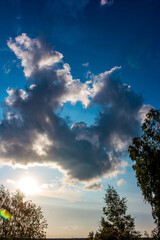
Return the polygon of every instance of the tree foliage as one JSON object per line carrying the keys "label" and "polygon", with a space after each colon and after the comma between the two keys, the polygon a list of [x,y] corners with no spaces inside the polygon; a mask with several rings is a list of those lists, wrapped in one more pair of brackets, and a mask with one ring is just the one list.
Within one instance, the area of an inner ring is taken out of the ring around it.
{"label": "tree foliage", "polygon": [[151,109],[147,114],[142,127],[142,131],[143,133],[141,137],[136,137],[132,140],[132,144],[128,149],[131,160],[134,162],[133,168],[135,171],[137,179],[137,185],[141,188],[144,199],[150,203],[152,208],[152,214],[156,224],[157,224],[159,237],[160,239],[160,110]]}
{"label": "tree foliage", "polygon": [[106,205],[103,209],[103,212],[105,216],[101,218],[100,227],[98,231],[96,232],[95,236],[95,240],[105,240],[109,239],[114,240],[118,240],[116,239],[123,240],[136,239],[140,237],[140,233],[136,231],[135,232],[135,227],[134,220],[131,216],[126,214],[127,208],[126,202],[127,202],[126,198],[120,198],[120,197],[117,192],[113,187],[109,186],[108,185],[108,189],[106,191],[105,198],[104,198]]}
{"label": "tree foliage", "polygon": [[88,240],[94,240],[94,232],[92,231],[90,232],[89,232],[88,236]]}
{"label": "tree foliage", "polygon": [[15,239],[13,238],[20,239],[45,239],[46,234],[45,230],[47,227],[47,223],[42,213],[41,207],[37,207],[32,201],[24,201],[24,196],[21,192],[17,190],[14,194],[11,194],[7,189],[6,190],[2,184],[0,187],[0,208],[3,208],[8,210],[11,214],[11,219],[6,220],[1,217],[0,218],[0,238]]}

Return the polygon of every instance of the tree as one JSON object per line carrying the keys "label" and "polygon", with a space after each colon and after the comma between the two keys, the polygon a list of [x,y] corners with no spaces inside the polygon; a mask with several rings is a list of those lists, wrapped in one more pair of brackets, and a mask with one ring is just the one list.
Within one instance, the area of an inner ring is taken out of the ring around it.
{"label": "tree", "polygon": [[144,196],[144,200],[150,203],[152,208],[152,214],[158,229],[158,236],[160,240],[160,110],[151,109],[146,115],[146,117],[142,126],[142,131],[143,133],[141,137],[136,137],[132,139],[132,145],[130,145],[128,149],[131,160],[134,162],[133,168],[136,174],[137,181],[137,185],[141,188],[143,196]]}
{"label": "tree", "polygon": [[135,227],[134,220],[131,216],[126,214],[127,208],[126,202],[127,202],[126,198],[120,198],[120,197],[115,189],[109,185],[104,198],[106,205],[103,209],[103,212],[106,217],[106,220],[103,216],[101,219],[100,228],[98,232],[96,232],[95,236],[95,240],[105,240],[110,239],[114,240],[121,239],[119,240],[127,239],[127,240],[131,239],[135,239],[139,237],[140,237],[140,233],[136,231],[135,232]]}
{"label": "tree", "polygon": [[145,238],[150,238],[150,237],[147,231],[145,229],[144,234]]}
{"label": "tree", "polygon": [[151,231],[151,237],[153,240],[157,240],[158,238],[157,239],[158,233],[158,228],[157,227]]}
{"label": "tree", "polygon": [[89,231],[88,238],[86,239],[90,240],[94,240],[94,232],[92,230],[90,233]]}
{"label": "tree", "polygon": [[18,189],[14,194],[10,194],[10,192],[1,185],[0,188],[0,208],[3,208],[8,210],[11,214],[11,219],[6,220],[1,217],[0,218],[0,238],[23,239],[23,238],[28,239],[45,239],[46,234],[45,229],[47,227],[47,223],[42,213],[41,207],[37,207],[32,201],[24,201],[24,196]]}

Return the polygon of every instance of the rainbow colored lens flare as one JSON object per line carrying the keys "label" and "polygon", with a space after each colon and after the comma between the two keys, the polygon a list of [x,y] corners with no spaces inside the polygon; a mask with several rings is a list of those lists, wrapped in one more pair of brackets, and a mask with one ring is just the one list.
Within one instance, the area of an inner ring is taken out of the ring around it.
{"label": "rainbow colored lens flare", "polygon": [[3,208],[1,209],[0,210],[0,216],[5,219],[10,219],[11,217],[11,213],[7,210]]}

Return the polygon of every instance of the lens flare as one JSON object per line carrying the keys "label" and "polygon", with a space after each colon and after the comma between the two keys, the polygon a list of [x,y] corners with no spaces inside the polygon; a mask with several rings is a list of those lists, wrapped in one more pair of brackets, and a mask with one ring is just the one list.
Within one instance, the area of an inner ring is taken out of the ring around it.
{"label": "lens flare", "polygon": [[7,210],[3,208],[1,208],[0,211],[0,216],[5,219],[10,219],[11,217],[11,213]]}

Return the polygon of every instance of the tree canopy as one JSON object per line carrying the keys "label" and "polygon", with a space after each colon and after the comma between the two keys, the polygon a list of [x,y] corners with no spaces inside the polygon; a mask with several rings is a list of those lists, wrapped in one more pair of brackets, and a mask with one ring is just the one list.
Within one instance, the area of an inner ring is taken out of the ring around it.
{"label": "tree canopy", "polygon": [[132,143],[128,149],[131,160],[134,162],[133,168],[135,171],[138,185],[141,189],[145,200],[151,204],[153,217],[158,228],[158,234],[160,239],[160,110],[151,109],[147,114],[142,127],[142,136],[133,138]]}
{"label": "tree canopy", "polygon": [[140,237],[140,233],[136,231],[135,230],[134,218],[130,217],[132,216],[126,214],[127,209],[126,198],[122,197],[121,199],[120,197],[115,189],[109,185],[107,190],[105,196],[104,200],[106,205],[103,209],[103,212],[105,216],[101,218],[100,229],[96,232],[95,236],[95,240],[105,240],[110,239],[115,240],[119,239],[123,240],[127,239],[127,240],[131,239],[135,239],[139,237]]}
{"label": "tree canopy", "polygon": [[45,230],[47,227],[47,223],[44,217],[43,216],[41,207],[37,206],[31,201],[24,201],[24,196],[21,192],[17,190],[14,194],[11,194],[7,189],[6,190],[2,184],[0,187],[0,208],[1,208],[5,209],[11,213],[11,219],[5,219],[0,216],[0,237],[1,239],[5,238],[18,239],[45,239],[46,234]]}

